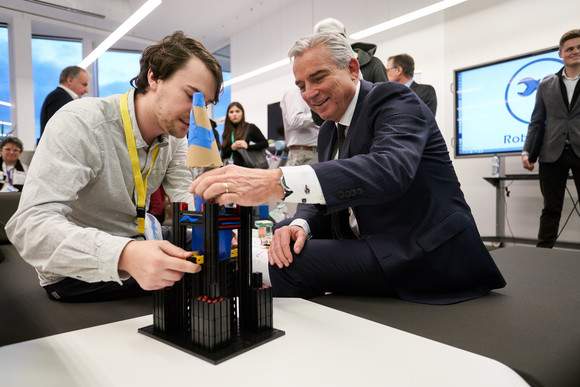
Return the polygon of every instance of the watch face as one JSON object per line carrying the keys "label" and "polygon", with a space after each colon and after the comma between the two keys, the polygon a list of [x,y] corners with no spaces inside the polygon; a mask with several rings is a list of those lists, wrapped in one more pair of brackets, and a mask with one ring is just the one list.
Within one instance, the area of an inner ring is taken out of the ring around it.
{"label": "watch face", "polygon": [[284,199],[286,198],[293,193],[293,192],[294,191],[290,190],[285,181],[284,176],[282,176],[279,182],[282,187],[284,191]]}

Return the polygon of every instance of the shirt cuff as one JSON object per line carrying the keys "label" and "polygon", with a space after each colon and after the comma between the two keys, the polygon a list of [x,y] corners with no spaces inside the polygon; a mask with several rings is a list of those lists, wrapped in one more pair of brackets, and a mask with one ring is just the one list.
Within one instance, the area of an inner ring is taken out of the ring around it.
{"label": "shirt cuff", "polygon": [[288,187],[292,192],[285,200],[286,202],[293,203],[301,203],[322,204],[326,204],[324,197],[319,181],[313,168],[307,164],[302,166],[281,167],[285,182]]}
{"label": "shirt cuff", "polygon": [[[118,269],[118,262],[121,255],[127,244],[134,240],[130,238],[115,236],[108,236],[100,239],[100,247],[98,250],[99,270],[102,281],[113,281],[119,283],[124,280],[130,278],[130,274],[124,271]],[[115,257],[114,260],[110,258]]]}
{"label": "shirt cuff", "polygon": [[311,237],[311,231],[308,223],[306,220],[298,218],[298,219],[293,220],[290,224],[290,226],[298,226],[302,228],[303,228],[307,235],[307,238],[310,239]]}

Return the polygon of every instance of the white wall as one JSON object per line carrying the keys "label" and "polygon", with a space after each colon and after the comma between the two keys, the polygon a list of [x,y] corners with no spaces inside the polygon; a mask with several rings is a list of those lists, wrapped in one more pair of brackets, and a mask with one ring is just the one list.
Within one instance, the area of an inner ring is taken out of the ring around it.
{"label": "white wall", "polygon": [[[580,3],[576,0],[562,0],[550,3],[540,0],[471,0],[449,10],[367,38],[362,41],[378,44],[377,55],[385,64],[389,56],[405,52],[413,56],[422,82],[433,85],[437,92],[439,105],[436,117],[452,154],[451,146],[454,126],[454,99],[452,90],[453,70],[554,46],[565,31],[580,27],[579,20]],[[309,1],[303,0],[238,34],[231,42],[233,76],[282,59],[290,46],[297,38],[309,34],[317,21],[326,17],[333,17],[343,21],[349,34],[415,9],[421,4],[420,0],[406,3],[390,0],[353,2],[317,0]],[[489,158],[454,159],[453,162],[467,200],[472,209],[482,236],[495,235],[495,189],[481,177],[490,175],[491,162]],[[232,86],[232,99],[241,102],[246,110],[246,117],[267,133],[267,105],[280,100],[283,89],[294,84],[289,66]],[[515,182],[508,186],[506,235],[518,238],[536,239],[542,202],[537,181]],[[566,242],[580,243],[580,216],[573,214],[559,240]],[[503,159],[506,173],[524,173],[519,157],[508,157]],[[572,210],[571,200],[566,199],[561,224]],[[576,201],[578,196],[572,182],[567,185]]]}

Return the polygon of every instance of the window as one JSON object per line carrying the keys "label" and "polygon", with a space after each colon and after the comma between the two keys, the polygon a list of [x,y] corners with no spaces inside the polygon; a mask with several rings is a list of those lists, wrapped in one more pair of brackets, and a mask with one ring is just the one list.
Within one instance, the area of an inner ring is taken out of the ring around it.
{"label": "window", "polygon": [[[225,87],[222,95],[220,96],[218,104],[213,106],[213,117],[214,121],[223,123],[217,125],[216,130],[218,131],[220,140],[221,141],[224,128],[225,117],[227,114],[227,108],[231,101],[231,86]],[[224,72],[222,73],[224,82],[231,79],[231,72]]]}
{"label": "window", "polygon": [[34,93],[35,115],[35,131],[37,140],[40,136],[40,113],[44,100],[48,94],[58,86],[61,71],[66,67],[80,63],[82,59],[82,43],[77,40],[70,40],[42,37],[33,37],[31,42],[32,46],[33,81]]}
{"label": "window", "polygon": [[102,54],[97,60],[98,76],[98,97],[104,97],[116,94],[124,94],[127,90],[131,89],[130,80],[139,74],[140,68],[140,62],[141,52],[136,52],[111,50]]}
{"label": "window", "polygon": [[[227,112],[227,108],[231,101],[231,86],[225,87],[222,95],[220,95],[220,100],[218,104],[214,105],[214,113],[213,115],[215,119],[226,116]],[[231,79],[231,72],[222,72],[224,82],[225,82]]]}
{"label": "window", "polygon": [[0,137],[3,137],[12,130],[11,123],[10,87],[9,58],[8,35],[8,30],[6,25],[0,25]]}

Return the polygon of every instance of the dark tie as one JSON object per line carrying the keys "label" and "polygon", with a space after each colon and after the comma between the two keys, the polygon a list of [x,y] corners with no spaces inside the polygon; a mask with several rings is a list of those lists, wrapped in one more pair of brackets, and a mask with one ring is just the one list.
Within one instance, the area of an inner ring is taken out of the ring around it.
{"label": "dark tie", "polygon": [[338,158],[340,158],[340,157],[345,140],[345,133],[346,127],[345,125],[337,124],[337,135],[336,146],[338,150]]}
{"label": "dark tie", "polygon": [[[338,239],[350,239],[354,238],[354,234],[353,234],[349,224],[349,213],[348,209],[344,209],[334,213],[331,215],[332,231],[333,238]],[[337,124],[337,139],[335,143],[338,150],[338,159],[340,157],[345,140],[345,131],[346,127],[345,125]]]}

